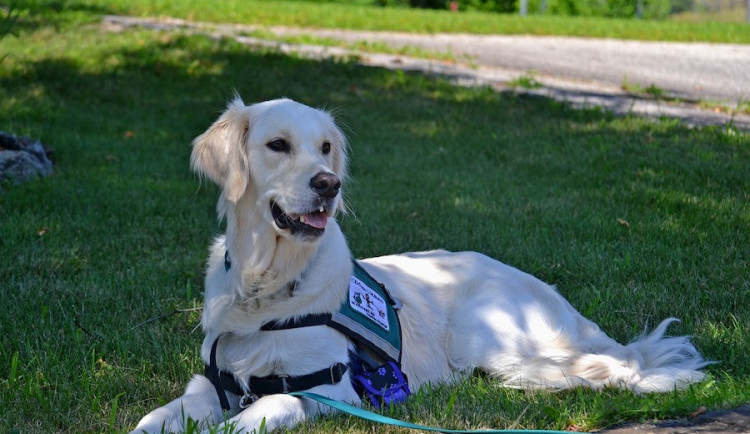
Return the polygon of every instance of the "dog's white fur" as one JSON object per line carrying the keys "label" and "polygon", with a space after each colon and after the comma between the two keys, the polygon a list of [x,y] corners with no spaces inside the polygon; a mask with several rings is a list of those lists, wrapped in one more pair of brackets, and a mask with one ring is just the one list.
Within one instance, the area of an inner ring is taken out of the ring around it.
{"label": "dog's white fur", "polygon": [[[351,271],[350,252],[336,220],[330,217],[321,236],[294,234],[276,224],[269,204],[273,201],[291,216],[318,209],[323,201],[311,187],[311,178],[320,173],[335,174],[341,181],[346,179],[346,140],[328,113],[285,99],[245,106],[238,96],[219,119],[193,143],[192,167],[222,187],[217,213],[227,221],[226,235],[215,240],[208,263],[202,324],[205,332],[201,357],[208,362],[211,345],[221,335],[216,364],[241,379],[274,374],[304,375],[348,360],[349,339],[326,325],[262,333],[259,326],[271,320],[283,320],[308,314],[337,311],[345,296]],[[450,382],[478,368],[498,377],[508,387],[558,389],[578,386],[627,388],[639,392],[666,392],[703,379],[700,370],[706,364],[687,337],[663,337],[671,319],[665,320],[650,334],[624,347],[607,336],[598,326],[578,313],[553,287],[521,271],[475,252],[432,251],[365,259],[361,264],[403,303],[399,316],[403,329],[403,367],[413,392],[424,384]],[[205,427],[232,422],[240,432],[257,430],[263,421],[269,430],[302,422],[327,408],[311,401],[282,394],[265,396],[240,413],[235,395],[227,394],[233,408],[224,416],[215,389],[203,375],[194,376],[184,395],[144,416],[135,432],[182,431],[188,416]],[[311,391],[342,401],[360,403],[347,374],[339,384],[314,387]],[[344,208],[340,193],[324,203],[329,217]],[[282,138],[289,149],[274,150],[268,144]],[[225,271],[224,254],[228,250],[233,266]],[[292,294],[288,283],[298,281]],[[323,149],[324,143],[330,144],[330,153]]]}

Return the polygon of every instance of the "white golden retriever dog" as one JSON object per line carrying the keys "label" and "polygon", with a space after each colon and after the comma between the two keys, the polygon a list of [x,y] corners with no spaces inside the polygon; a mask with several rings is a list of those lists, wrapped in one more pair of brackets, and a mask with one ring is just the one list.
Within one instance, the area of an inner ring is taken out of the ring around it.
{"label": "white golden retriever dog", "polygon": [[[247,106],[237,96],[216,122],[193,142],[191,168],[218,184],[222,191],[217,208],[220,218],[226,218],[226,234],[215,241],[208,260],[202,326],[205,333],[201,354],[205,362],[234,377],[236,386],[221,392],[206,375],[195,375],[182,396],[144,416],[134,432],[183,431],[189,417],[204,429],[219,424],[234,424],[236,432],[294,426],[328,409],[311,400],[274,392],[240,404],[241,395],[251,392],[250,378],[295,379],[339,364],[348,365],[353,342],[347,335],[325,325],[275,330],[260,330],[268,321],[292,321],[305,315],[336,312],[346,298],[352,267],[349,247],[333,215],[343,210],[342,190],[346,179],[347,141],[330,114],[284,98]],[[423,384],[451,382],[477,368],[497,377],[506,387],[560,389],[582,386],[595,388],[616,387],[641,392],[665,392],[702,380],[705,363],[687,337],[664,337],[670,319],[663,321],[652,333],[624,346],[612,340],[595,324],[581,315],[551,286],[523,272],[476,252],[432,251],[363,259],[361,265],[403,304],[398,313],[403,335],[402,369],[413,392]],[[361,398],[351,384],[350,369],[326,384],[314,385],[306,390],[341,401],[358,404]],[[224,413],[222,399],[230,408]]]}

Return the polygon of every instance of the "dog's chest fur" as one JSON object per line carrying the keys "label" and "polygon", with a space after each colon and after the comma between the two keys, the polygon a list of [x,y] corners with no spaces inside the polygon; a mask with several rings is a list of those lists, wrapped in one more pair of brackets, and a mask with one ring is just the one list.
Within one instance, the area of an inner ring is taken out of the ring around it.
{"label": "dog's chest fur", "polygon": [[[326,326],[321,326],[275,331],[260,331],[261,325],[273,320],[284,320],[309,314],[336,312],[346,296],[351,268],[349,259],[350,254],[337,225],[331,221],[321,242],[318,255],[297,273],[288,273],[296,277],[276,290],[254,297],[242,297],[243,291],[238,289],[242,275],[241,260],[232,259],[231,270],[225,267],[226,244],[222,236],[213,247],[206,279],[217,283],[206,295],[203,318],[203,325],[206,336],[202,348],[203,360],[208,360],[211,346],[218,337],[223,336],[217,348],[217,363],[220,369],[228,371],[241,379],[251,376],[282,375],[302,375],[348,359],[349,341],[344,335]],[[290,292],[288,286],[294,282],[294,290]]]}

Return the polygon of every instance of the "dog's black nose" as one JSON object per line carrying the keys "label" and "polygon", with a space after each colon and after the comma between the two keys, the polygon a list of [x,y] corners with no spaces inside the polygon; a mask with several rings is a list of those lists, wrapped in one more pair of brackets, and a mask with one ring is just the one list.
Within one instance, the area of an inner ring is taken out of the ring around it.
{"label": "dog's black nose", "polygon": [[331,198],[335,197],[338,193],[341,186],[341,181],[335,174],[327,172],[321,172],[314,176],[310,181],[310,187],[322,197]]}

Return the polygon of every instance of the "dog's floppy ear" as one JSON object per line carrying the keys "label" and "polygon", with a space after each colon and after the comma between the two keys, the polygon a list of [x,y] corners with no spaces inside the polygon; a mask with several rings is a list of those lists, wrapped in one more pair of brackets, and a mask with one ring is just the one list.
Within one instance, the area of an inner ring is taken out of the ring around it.
{"label": "dog's floppy ear", "polygon": [[339,127],[335,123],[332,116],[332,121],[334,125],[329,134],[333,137],[338,151],[333,154],[332,169],[342,180],[347,177],[348,167],[348,143],[346,137]]}
{"label": "dog's floppy ear", "polygon": [[225,112],[212,125],[209,129],[194,140],[191,158],[191,169],[209,178],[222,188],[226,198],[232,202],[237,202],[246,189],[249,177],[247,157],[245,147],[250,121],[249,112],[240,97],[236,96],[229,104]]}
{"label": "dog's floppy ear", "polygon": [[[333,124],[333,128],[330,132],[331,136],[333,136],[337,151],[333,154],[332,169],[344,183],[348,176],[348,143],[345,135],[336,125],[332,115],[329,114]],[[346,206],[343,199],[339,201],[338,210],[341,212],[346,212]]]}

